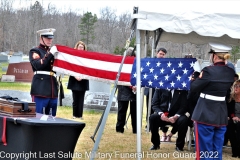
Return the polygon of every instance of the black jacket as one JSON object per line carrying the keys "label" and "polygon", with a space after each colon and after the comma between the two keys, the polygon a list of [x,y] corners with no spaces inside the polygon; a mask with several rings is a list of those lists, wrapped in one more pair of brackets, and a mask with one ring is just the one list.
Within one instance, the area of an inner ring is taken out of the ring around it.
{"label": "black jacket", "polygon": [[[211,66],[203,68],[202,73],[203,73],[201,78],[197,78],[196,80],[191,82],[190,91],[193,92],[200,92],[204,94],[213,95],[211,96],[225,97],[227,94],[227,92],[234,80],[234,76],[235,74],[234,70],[226,66],[224,62],[221,62],[214,64],[214,66]],[[228,120],[227,118],[228,113],[227,108],[226,101],[221,101],[211,100],[199,97],[198,101],[193,113],[192,118],[193,121],[197,121],[199,123],[215,126],[224,126],[228,124]]]}
{"label": "black jacket", "polygon": [[172,98],[170,108],[168,112],[169,100],[170,100],[169,95],[170,97],[169,93],[170,91],[163,89],[156,89],[153,96],[152,103],[152,108],[154,111],[155,112],[166,112],[170,113],[167,115],[170,117],[175,115],[176,114],[183,115],[186,113],[187,109],[187,91],[183,90],[174,90],[174,93]]}
{"label": "black jacket", "polygon": [[[56,77],[50,75],[40,74],[35,74],[33,77],[32,81],[30,94],[36,96],[52,98],[57,98],[58,96],[58,83]],[[50,53],[47,52],[49,48],[45,48],[44,46],[40,44],[39,46],[30,50],[29,55],[29,60],[32,66],[33,72],[38,71],[48,71],[48,72],[52,71],[53,64],[54,60],[54,56]],[[36,53],[41,57],[39,59],[33,58],[33,54]]]}
{"label": "black jacket", "polygon": [[126,86],[118,85],[117,87],[118,91],[117,100],[120,101],[136,101],[136,94],[133,93],[132,90],[131,86]]}
{"label": "black jacket", "polygon": [[69,79],[67,89],[69,89],[77,91],[85,91],[89,90],[89,80],[83,79],[80,81],[78,81],[74,78],[76,77],[70,76]]}

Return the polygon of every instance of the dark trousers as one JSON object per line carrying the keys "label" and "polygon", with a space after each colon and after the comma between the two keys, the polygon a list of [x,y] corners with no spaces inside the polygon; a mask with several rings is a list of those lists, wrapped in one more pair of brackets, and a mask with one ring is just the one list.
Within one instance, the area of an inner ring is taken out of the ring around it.
{"label": "dark trousers", "polygon": [[130,102],[130,112],[132,124],[132,132],[135,133],[136,133],[136,101],[122,101],[118,101],[118,113],[117,118],[116,131],[118,132],[122,132],[123,134],[124,130],[124,126],[126,121],[126,116],[129,102]]}
{"label": "dark trousers", "polygon": [[83,116],[83,112],[84,102],[85,92],[87,91],[78,91],[72,90],[72,95],[73,101],[72,105],[73,109],[73,115],[74,117],[78,117],[78,118]]}
{"label": "dark trousers", "polygon": [[173,124],[169,122],[162,121],[160,118],[160,115],[156,114],[152,114],[150,117],[150,123],[151,137],[151,141],[155,147],[160,145],[160,138],[159,131],[159,127],[164,127],[166,125],[172,125],[178,132],[178,137],[176,141],[176,145],[179,149],[183,149],[185,142],[185,137],[187,132],[188,126],[188,118],[184,115],[179,117],[175,123]]}
{"label": "dark trousers", "polygon": [[236,157],[239,156],[240,158],[240,122],[236,123],[235,122],[234,124],[232,119],[230,120],[229,121],[227,128],[229,132],[229,136],[232,149],[232,155]]}

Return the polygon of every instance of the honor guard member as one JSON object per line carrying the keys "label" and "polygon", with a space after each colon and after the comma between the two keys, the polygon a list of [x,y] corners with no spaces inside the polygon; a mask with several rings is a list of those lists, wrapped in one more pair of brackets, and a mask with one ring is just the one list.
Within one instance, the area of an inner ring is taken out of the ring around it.
{"label": "honor guard member", "polygon": [[50,51],[50,47],[51,47],[54,36],[55,29],[51,28],[47,29],[44,29],[37,31],[37,35],[38,33],[40,37],[40,42],[39,46],[36,47],[31,49],[29,53],[29,58],[34,74],[32,81],[30,94],[31,94],[33,102],[37,103],[36,104],[36,112],[39,113],[48,115],[51,114],[52,116],[56,116],[58,97],[58,83],[56,78],[56,74],[52,70],[54,60],[54,56]]}
{"label": "honor guard member", "polygon": [[224,139],[224,135],[226,131],[226,126],[228,123],[228,113],[225,98],[227,92],[234,80],[235,71],[231,68],[226,65],[225,62],[230,56],[229,52],[232,47],[216,43],[210,43],[211,48],[210,52],[210,60],[212,61],[213,65],[203,68],[198,78],[191,82],[190,91],[193,92],[200,92],[200,96],[193,112],[192,119],[194,122],[195,127],[196,147],[196,155],[197,159],[222,159],[222,148]]}

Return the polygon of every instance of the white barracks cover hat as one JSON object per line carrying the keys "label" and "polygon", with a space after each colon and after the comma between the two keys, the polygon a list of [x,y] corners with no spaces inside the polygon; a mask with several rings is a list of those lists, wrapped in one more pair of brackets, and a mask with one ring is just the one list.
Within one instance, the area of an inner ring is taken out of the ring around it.
{"label": "white barracks cover hat", "polygon": [[230,46],[218,43],[214,43],[212,42],[210,43],[209,44],[211,48],[210,52],[208,53],[229,53],[229,51],[233,48]]}
{"label": "white barracks cover hat", "polygon": [[51,39],[54,37],[54,32],[57,30],[53,28],[50,28],[46,29],[38,30],[37,33],[38,34],[41,36]]}

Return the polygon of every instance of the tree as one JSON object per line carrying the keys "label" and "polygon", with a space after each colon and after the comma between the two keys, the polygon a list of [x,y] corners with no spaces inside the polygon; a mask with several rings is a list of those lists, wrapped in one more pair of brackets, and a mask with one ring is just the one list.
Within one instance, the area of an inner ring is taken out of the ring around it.
{"label": "tree", "polygon": [[238,46],[233,46],[232,49],[231,54],[232,52],[233,58],[233,62],[237,61],[236,60],[237,53],[239,53],[240,51],[240,47]]}
{"label": "tree", "polygon": [[[127,50],[123,47],[120,48],[119,46],[116,46],[114,51],[114,55],[115,54],[123,55],[125,50]],[[134,49],[135,46],[136,38],[133,38],[130,43],[129,46],[129,47],[133,47]]]}
{"label": "tree", "polygon": [[93,43],[93,41],[95,38],[94,29],[94,25],[97,21],[97,17],[95,13],[93,16],[91,12],[86,12],[88,13],[85,13],[81,19],[81,22],[79,26],[78,26],[80,29],[80,33],[82,36],[81,40],[82,39],[88,46],[89,43]]}

